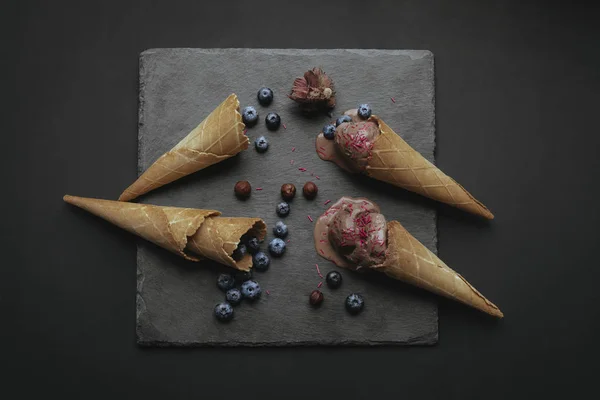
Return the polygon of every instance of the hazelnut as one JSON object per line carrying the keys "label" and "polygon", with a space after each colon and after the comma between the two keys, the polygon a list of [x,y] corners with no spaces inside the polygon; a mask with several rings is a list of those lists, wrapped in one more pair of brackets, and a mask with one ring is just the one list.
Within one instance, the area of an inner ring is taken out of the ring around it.
{"label": "hazelnut", "polygon": [[241,199],[246,199],[250,197],[251,191],[251,186],[249,182],[247,181],[239,181],[235,184],[234,188],[234,192],[237,197]]}
{"label": "hazelnut", "polygon": [[288,201],[294,198],[296,193],[296,189],[294,185],[292,184],[286,183],[281,186],[281,195],[283,199]]}
{"label": "hazelnut", "polygon": [[318,290],[313,290],[315,291],[312,291],[309,297],[309,303],[313,306],[318,306],[323,302],[324,298],[324,296],[322,292]]}
{"label": "hazelnut", "polygon": [[306,198],[310,200],[315,198],[318,192],[318,188],[317,185],[312,182],[306,182],[303,188],[303,194]]}

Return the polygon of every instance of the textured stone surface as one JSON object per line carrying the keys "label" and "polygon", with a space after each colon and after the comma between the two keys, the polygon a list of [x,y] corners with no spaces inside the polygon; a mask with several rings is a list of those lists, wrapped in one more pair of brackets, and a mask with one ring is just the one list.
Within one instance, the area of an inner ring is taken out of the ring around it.
{"label": "textured stone surface", "polygon": [[[349,175],[331,163],[320,160],[314,150],[314,137],[330,120],[326,115],[308,119],[300,114],[296,104],[286,97],[294,78],[313,66],[321,66],[334,80],[338,91],[335,115],[364,102],[370,103],[377,114],[410,144],[430,160],[434,160],[435,134],[434,119],[434,56],[427,51],[214,49],[152,49],[141,54],[140,61],[139,171],[143,171],[158,157],[178,142],[230,93],[238,94],[242,107],[253,104],[260,113],[260,124],[247,131],[251,141],[263,134],[270,140],[268,153],[258,154],[252,147],[239,155],[148,194],[141,201],[154,204],[216,209],[228,216],[260,216],[267,222],[269,230],[267,241],[273,237],[271,230],[278,218],[275,213],[281,184],[288,182],[300,189],[306,181],[312,180],[319,186],[319,194],[314,201],[306,201],[299,192],[291,203],[292,211],[285,220],[290,230],[288,249],[284,258],[272,260],[270,271],[256,274],[257,281],[270,293],[254,304],[245,303],[237,307],[234,322],[225,325],[217,323],[212,316],[213,306],[225,298],[216,286],[216,274],[227,269],[210,262],[200,264],[188,262],[150,244],[138,241],[137,335],[139,344],[164,346],[207,345],[325,345],[431,344],[437,341],[437,305],[432,295],[376,274],[358,274],[341,270],[345,284],[335,292],[323,286],[325,301],[316,311],[308,305],[308,296],[321,280],[314,269],[317,262],[323,274],[337,268],[315,254],[312,239],[313,225],[306,216],[317,218],[327,207],[322,204],[328,199],[334,201],[343,195],[367,197],[379,204],[388,220],[397,219],[417,238],[436,253],[436,214],[431,201],[397,188],[363,177]],[[353,318],[344,311],[344,298],[353,291],[364,294],[366,306],[362,314]],[[234,198],[233,187],[237,180],[249,180],[254,188],[263,187],[262,191],[253,191],[250,200],[243,202]],[[287,129],[271,132],[264,126],[264,117],[270,110],[279,113]],[[268,107],[259,106],[255,93],[262,86],[269,86],[275,91],[275,101]]]}

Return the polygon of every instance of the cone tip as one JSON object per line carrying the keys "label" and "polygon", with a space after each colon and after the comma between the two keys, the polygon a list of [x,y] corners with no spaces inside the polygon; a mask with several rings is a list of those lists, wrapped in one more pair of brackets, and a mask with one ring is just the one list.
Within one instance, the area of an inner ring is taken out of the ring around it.
{"label": "cone tip", "polygon": [[126,190],[119,196],[118,201],[125,202],[135,199],[137,197],[127,190]]}

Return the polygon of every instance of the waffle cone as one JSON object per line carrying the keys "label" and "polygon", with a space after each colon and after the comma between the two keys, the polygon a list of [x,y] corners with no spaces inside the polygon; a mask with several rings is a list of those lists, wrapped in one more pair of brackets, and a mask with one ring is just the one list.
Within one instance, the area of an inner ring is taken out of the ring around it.
{"label": "waffle cone", "polygon": [[471,213],[490,219],[494,218],[493,214],[480,202],[459,184],[426,159],[409,145],[386,124],[376,116],[372,116],[371,120],[378,123],[381,133],[374,142],[371,157],[366,168],[366,174],[371,177],[450,205]]}
{"label": "waffle cone", "polygon": [[[193,261],[199,261],[202,256],[240,270],[248,271],[252,265],[251,257],[246,256],[237,262],[230,257],[244,234],[249,232],[262,240],[266,233],[266,226],[260,218],[220,218],[220,211],[187,208],[169,207],[78,197],[66,195],[64,201],[83,209],[184,258]],[[189,246],[191,240],[201,245]]]}
{"label": "waffle cone", "polygon": [[129,201],[164,185],[231,157],[248,148],[249,140],[243,133],[245,127],[239,112],[239,103],[236,94],[232,94],[224,101],[195,128],[172,149],[159,158],[132,184],[119,197],[119,201]]}
{"label": "waffle cone", "polygon": [[388,248],[386,252],[386,259],[384,263],[374,268],[386,274],[391,277],[440,295],[463,303],[496,317],[502,318],[503,314],[498,307],[488,300],[471,285],[459,274],[450,268],[433,253],[416,239],[397,221],[390,221],[388,225]]}

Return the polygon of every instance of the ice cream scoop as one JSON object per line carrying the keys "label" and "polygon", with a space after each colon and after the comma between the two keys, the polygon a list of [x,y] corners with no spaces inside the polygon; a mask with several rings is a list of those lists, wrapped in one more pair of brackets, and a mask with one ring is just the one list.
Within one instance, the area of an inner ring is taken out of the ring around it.
{"label": "ice cream scoop", "polygon": [[380,132],[378,127],[373,121],[353,121],[340,124],[336,129],[334,140],[341,155],[346,158],[347,162],[354,165],[354,168],[360,171],[364,171],[368,164],[368,162],[372,156],[372,150],[375,139],[379,136]]}
{"label": "ice cream scoop", "polygon": [[379,213],[379,208],[373,203],[367,200],[358,200],[343,198],[336,203],[338,207],[332,211],[328,228],[328,239],[336,250],[340,254],[350,263],[360,267],[368,267],[382,263],[385,259],[384,255],[386,247],[387,230],[385,217]]}

